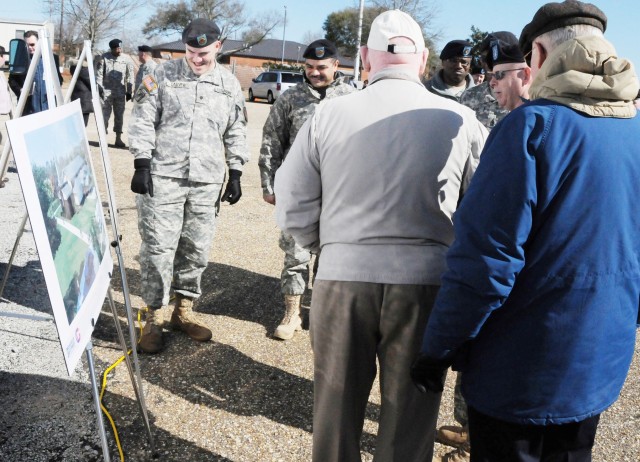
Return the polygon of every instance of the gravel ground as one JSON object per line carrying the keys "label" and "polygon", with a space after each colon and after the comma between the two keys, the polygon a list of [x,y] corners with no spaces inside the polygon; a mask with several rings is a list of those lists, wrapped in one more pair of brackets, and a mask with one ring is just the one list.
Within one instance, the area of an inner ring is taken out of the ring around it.
{"label": "gravel ground", "polygon": [[[312,379],[312,358],[307,329],[286,343],[269,338],[283,311],[279,287],[282,254],[277,245],[278,232],[273,217],[273,207],[262,201],[257,161],[262,126],[271,106],[261,103],[248,103],[251,161],[242,177],[243,197],[236,206],[222,205],[209,265],[203,277],[203,294],[196,307],[202,319],[213,331],[213,340],[203,345],[191,341],[179,332],[166,332],[166,351],[156,356],[139,355],[143,385],[158,458],[153,459],[126,367],[122,363],[109,376],[104,402],[115,420],[126,461],[308,461],[311,455]],[[100,461],[102,455],[85,358],[71,378],[67,375],[33,239],[27,225],[0,306],[0,461]],[[594,461],[640,461],[640,402],[639,363],[637,354],[620,400],[601,418]],[[118,220],[126,273],[134,309],[140,306],[137,253],[139,245],[133,192],[128,191],[133,162],[129,152],[109,147],[119,213]],[[0,190],[0,261],[3,275],[24,210],[17,174],[10,171],[7,186]],[[121,356],[113,318],[106,304],[94,333],[94,355],[98,375]],[[370,398],[362,444],[363,461],[373,460],[380,400],[376,385]],[[441,424],[452,424],[453,373],[449,376],[441,410]],[[119,268],[114,269],[113,292],[119,314],[118,321],[127,334]],[[99,179],[103,176],[93,118],[88,131]],[[120,460],[111,430],[107,428],[112,460]],[[449,449],[437,444],[437,460]],[[102,198],[106,198],[105,185],[101,185]],[[114,134],[108,134],[109,143],[114,143]],[[37,320],[19,316],[37,316]]]}

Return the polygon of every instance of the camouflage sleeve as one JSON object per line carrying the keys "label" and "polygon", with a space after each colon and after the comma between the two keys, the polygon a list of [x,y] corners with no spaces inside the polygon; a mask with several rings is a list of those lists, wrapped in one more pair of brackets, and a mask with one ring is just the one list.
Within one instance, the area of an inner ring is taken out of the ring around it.
{"label": "camouflage sleeve", "polygon": [[264,194],[274,194],[274,178],[277,170],[283,162],[285,151],[290,146],[289,137],[289,124],[287,116],[288,110],[287,98],[283,95],[275,101],[271,109],[268,117],[263,128],[263,136],[258,165],[260,170],[262,190]]}
{"label": "camouflage sleeve", "polygon": [[129,149],[135,158],[151,158],[156,142],[156,127],[160,122],[162,115],[161,90],[158,85],[159,77],[155,72],[144,77],[142,83],[133,98],[134,104],[128,128]]}
{"label": "camouflage sleeve", "polygon": [[130,59],[127,63],[126,68],[126,92],[128,93],[133,93],[135,79],[133,62]]}
{"label": "camouflage sleeve", "polygon": [[228,125],[223,138],[226,151],[226,159],[229,169],[238,170],[242,171],[242,167],[249,159],[249,153],[246,140],[247,126],[247,117],[243,93],[238,83],[233,99],[234,99],[229,115]]}
{"label": "camouflage sleeve", "polygon": [[103,86],[103,72],[104,64],[103,59],[105,58],[102,58],[97,61],[95,68],[95,74],[96,84],[99,86]]}

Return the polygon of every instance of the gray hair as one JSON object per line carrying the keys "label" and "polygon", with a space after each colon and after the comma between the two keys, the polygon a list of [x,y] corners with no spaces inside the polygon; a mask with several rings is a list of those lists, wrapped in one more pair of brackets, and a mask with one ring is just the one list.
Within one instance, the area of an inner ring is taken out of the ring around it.
{"label": "gray hair", "polygon": [[603,36],[603,32],[598,28],[590,25],[582,24],[577,24],[563,27],[547,32],[533,40],[539,42],[549,53],[562,43],[580,36]]}

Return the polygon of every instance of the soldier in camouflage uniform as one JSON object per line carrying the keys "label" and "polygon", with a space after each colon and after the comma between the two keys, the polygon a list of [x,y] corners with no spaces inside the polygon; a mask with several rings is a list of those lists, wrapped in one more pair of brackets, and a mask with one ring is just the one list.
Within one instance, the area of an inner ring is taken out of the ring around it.
{"label": "soldier in camouflage uniform", "polygon": [[[201,295],[201,275],[206,268],[220,200],[235,204],[242,195],[240,183],[242,165],[249,159],[246,141],[246,114],[243,95],[238,80],[227,69],[216,63],[215,58],[221,46],[219,29],[211,20],[195,19],[187,27],[181,36],[186,48],[186,57],[160,64],[152,74],[145,76],[134,97],[134,106],[129,127],[131,151],[135,157],[131,190],[137,193],[138,221],[142,240],[140,255],[142,297],[148,306],[146,323],[139,344],[141,350],[152,354],[162,349],[163,306],[169,303],[170,288],[176,297],[170,323],[197,341],[208,341],[212,335],[210,330],[196,319],[192,311],[193,300]],[[229,170],[229,179],[224,194],[220,195],[225,176],[225,160]]]}
{"label": "soldier in camouflage uniform", "polygon": [[133,64],[130,58],[122,55],[122,41],[118,39],[114,39],[109,42],[110,52],[105,53],[96,68],[96,83],[102,99],[102,108],[105,125],[105,129],[108,130],[108,123],[113,107],[114,119],[114,131],[116,134],[115,146],[121,148],[126,147],[122,140],[123,118],[126,101],[131,101],[134,82],[134,71]]}
{"label": "soldier in camouflage uniform", "polygon": [[[490,130],[505,116],[512,110],[523,103],[522,98],[528,98],[528,89],[531,83],[531,76],[530,69],[526,64],[517,39],[514,34],[504,31],[499,31],[487,35],[479,47],[481,62],[489,73],[488,80],[480,85],[466,91],[459,102],[474,110],[479,121]],[[453,462],[463,462],[469,460],[468,419],[467,406],[461,391],[462,374],[458,373],[454,390],[454,418],[461,426],[443,426],[438,429],[437,439],[442,443],[457,447],[456,451],[447,455],[447,460]],[[493,91],[497,87],[498,93],[495,97]]]}
{"label": "soldier in camouflage uniform", "polygon": [[147,75],[152,74],[154,70],[157,66],[157,63],[153,60],[152,55],[152,48],[147,45],[138,46],[138,57],[141,63],[135,78],[134,90],[137,90],[142,82],[143,77]]}
{"label": "soldier in camouflage uniform", "polygon": [[[316,106],[326,99],[334,98],[355,91],[353,87],[334,79],[338,68],[337,50],[334,44],[322,38],[309,44],[303,55],[305,59],[305,81],[296,85],[285,92],[275,101],[263,129],[263,140],[260,152],[259,164],[264,201],[275,205],[275,197],[273,189],[275,173],[284,160],[299,130],[306,120],[314,113]],[[292,339],[295,330],[300,330],[302,322],[300,315],[301,298],[306,288],[306,283],[310,253],[297,244],[291,235],[281,232],[279,243],[281,249],[285,252],[284,265],[281,275],[281,290],[284,296],[285,306],[285,316],[274,332],[274,337],[284,340]]]}

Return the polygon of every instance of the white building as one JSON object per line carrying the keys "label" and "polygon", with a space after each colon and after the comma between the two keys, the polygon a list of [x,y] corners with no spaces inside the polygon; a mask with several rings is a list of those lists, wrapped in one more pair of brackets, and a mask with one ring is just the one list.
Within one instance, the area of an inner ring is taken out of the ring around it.
{"label": "white building", "polygon": [[8,53],[10,40],[16,38],[20,38],[22,39],[25,32],[30,30],[34,30],[38,32],[42,29],[47,29],[50,37],[54,37],[54,24],[50,21],[40,21],[0,18],[0,45],[4,47]]}

